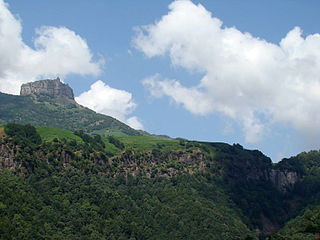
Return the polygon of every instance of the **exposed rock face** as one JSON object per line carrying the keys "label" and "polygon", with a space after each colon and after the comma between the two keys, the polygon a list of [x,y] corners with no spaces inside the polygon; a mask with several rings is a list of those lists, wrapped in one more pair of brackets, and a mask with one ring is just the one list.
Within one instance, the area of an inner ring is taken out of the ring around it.
{"label": "exposed rock face", "polygon": [[294,185],[299,181],[299,177],[297,172],[283,171],[272,169],[270,172],[270,179],[282,193],[285,193],[293,189]]}
{"label": "exposed rock face", "polygon": [[57,79],[51,80],[50,79],[37,81],[24,84],[21,87],[20,95],[22,96],[33,95],[37,96],[41,95],[45,95],[54,98],[58,98],[63,97],[68,98],[73,100],[74,98],[73,90],[66,84],[62,83],[58,77]]}
{"label": "exposed rock face", "polygon": [[15,161],[15,158],[17,151],[18,148],[15,146],[11,146],[10,148],[9,144],[5,143],[6,142],[2,139],[0,139],[0,170],[6,169],[13,170],[16,168],[22,168],[22,166],[20,162]]}

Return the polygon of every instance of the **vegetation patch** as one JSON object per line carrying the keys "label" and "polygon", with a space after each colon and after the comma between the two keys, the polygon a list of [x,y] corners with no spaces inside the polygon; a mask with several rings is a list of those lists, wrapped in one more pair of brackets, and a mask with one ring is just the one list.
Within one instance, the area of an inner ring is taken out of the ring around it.
{"label": "vegetation patch", "polygon": [[125,136],[121,137],[115,137],[125,144],[126,148],[127,149],[131,149],[139,151],[156,149],[161,150],[175,150],[180,148],[184,148],[185,147],[180,145],[178,140],[167,139],[151,136]]}
{"label": "vegetation patch", "polygon": [[[73,132],[49,127],[34,127],[30,125],[8,124],[0,128],[5,133],[0,142],[0,239],[102,239],[106,236],[111,239],[255,239],[262,239],[273,233],[268,239],[310,239],[319,229],[320,181],[320,151],[314,151],[301,154],[273,165],[270,159],[257,150],[246,150],[240,144],[211,143],[191,141],[184,139],[168,139],[151,136],[110,136],[90,135],[81,130]],[[298,176],[297,181],[291,188],[284,192],[277,186],[285,184],[290,180],[290,176]],[[270,176],[278,172],[276,181]],[[285,225],[277,234],[273,232]]]}
{"label": "vegetation patch", "polygon": [[65,139],[69,141],[75,140],[77,143],[83,143],[83,141],[80,137],[76,135],[72,132],[67,130],[57,128],[46,126],[39,126],[41,127],[36,127],[37,131],[40,135],[43,140],[46,141],[53,141],[54,139],[58,139],[60,140]]}

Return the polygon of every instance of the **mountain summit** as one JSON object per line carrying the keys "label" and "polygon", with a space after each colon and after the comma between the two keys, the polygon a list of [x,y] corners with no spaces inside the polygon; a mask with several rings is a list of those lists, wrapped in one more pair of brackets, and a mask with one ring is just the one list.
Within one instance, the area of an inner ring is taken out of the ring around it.
{"label": "mountain summit", "polygon": [[74,96],[73,91],[68,85],[61,82],[59,77],[53,80],[49,79],[32,82],[26,83],[21,86],[20,95],[23,96],[33,95],[34,96],[48,96],[54,98],[65,97],[74,100]]}
{"label": "mountain summit", "polygon": [[36,126],[49,126],[73,131],[81,129],[90,134],[111,135],[121,136],[126,135],[133,136],[148,135],[147,133],[141,132],[133,129],[125,124],[110,116],[100,114],[78,104],[74,99],[73,91],[68,85],[61,82],[59,78],[51,80],[49,79],[26,83],[21,86],[20,96],[0,93],[0,125],[9,123],[28,124]]}

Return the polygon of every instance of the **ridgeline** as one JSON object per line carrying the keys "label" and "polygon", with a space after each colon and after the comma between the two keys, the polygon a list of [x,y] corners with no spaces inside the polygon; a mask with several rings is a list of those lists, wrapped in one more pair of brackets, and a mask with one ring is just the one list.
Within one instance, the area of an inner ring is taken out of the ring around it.
{"label": "ridgeline", "polygon": [[258,150],[248,150],[237,144],[213,143],[164,138],[153,136],[141,136],[141,133],[110,117],[98,114],[77,104],[74,100],[72,90],[58,80],[47,80],[25,85],[21,90],[22,96],[0,94],[0,118],[3,125],[0,130],[0,239],[218,239],[274,239],[278,240],[291,239],[315,239],[320,231],[320,151],[305,152],[273,164],[270,159]]}
{"label": "ridgeline", "polygon": [[90,134],[97,133],[104,136],[113,135],[122,136],[133,136],[148,135],[147,133],[135,130],[123,123],[112,117],[97,113],[87,108],[82,106],[75,102],[72,89],[68,85],[61,83],[59,78],[52,80],[43,80],[25,84],[21,86],[20,96],[5,94],[0,92],[0,124],[10,123],[29,124],[36,126],[50,126],[64,129],[72,131],[81,129]]}

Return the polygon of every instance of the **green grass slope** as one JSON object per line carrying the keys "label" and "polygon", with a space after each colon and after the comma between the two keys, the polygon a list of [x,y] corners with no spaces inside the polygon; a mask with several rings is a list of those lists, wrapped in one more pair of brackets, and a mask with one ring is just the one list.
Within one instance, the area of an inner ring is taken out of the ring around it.
{"label": "green grass slope", "polygon": [[[37,131],[41,137],[43,141],[47,141],[50,142],[56,139],[60,141],[65,141],[69,142],[72,141],[76,141],[77,144],[84,144],[84,142],[81,137],[68,130],[45,126],[38,126],[40,127],[36,127]],[[105,151],[113,155],[120,153],[123,150],[118,148],[111,143],[110,143],[107,137],[103,137],[102,140],[104,142],[105,146]]]}
{"label": "green grass slope", "polygon": [[[112,136],[117,140],[124,145],[123,148],[117,147],[113,144],[112,144],[107,136],[103,136],[102,139],[106,146],[105,150],[113,154],[117,154],[124,150],[144,151],[153,150],[169,151],[181,149],[185,149],[185,144],[181,145],[181,142],[178,140],[158,137],[156,136]],[[45,141],[53,141],[54,139],[71,141],[74,140],[78,143],[83,143],[82,139],[71,131],[63,129],[46,126],[38,126],[36,128],[41,137]],[[187,147],[190,149],[194,145],[190,144]]]}
{"label": "green grass slope", "polygon": [[37,131],[40,135],[43,141],[53,141],[54,139],[58,139],[60,140],[65,139],[69,141],[75,140],[75,141],[79,143],[83,143],[83,141],[80,137],[76,135],[72,132],[67,130],[57,128],[46,126],[38,126],[40,127],[36,127]]}
{"label": "green grass slope", "polygon": [[89,133],[98,133],[103,136],[114,135],[123,136],[127,135],[132,136],[137,136],[142,135],[142,133],[131,128],[125,124],[109,116],[99,114],[89,109],[79,105],[75,102],[71,100],[67,101],[63,104],[59,104],[53,99],[46,96],[42,96],[37,98],[33,98],[29,96],[18,96],[0,93],[0,124],[10,123],[29,124],[36,126],[49,126],[74,131],[74,130],[81,129]]}
{"label": "green grass slope", "polygon": [[120,140],[120,141],[124,143],[126,147],[126,149],[131,149],[139,151],[156,149],[161,150],[175,150],[182,147],[181,146],[178,140],[170,139],[166,139],[154,136],[124,136],[116,138]]}

